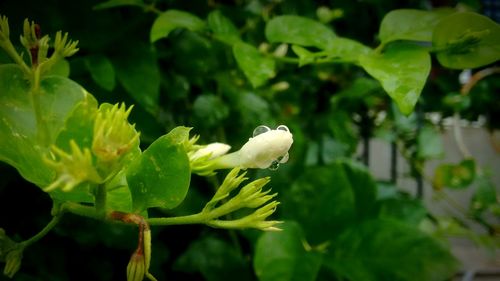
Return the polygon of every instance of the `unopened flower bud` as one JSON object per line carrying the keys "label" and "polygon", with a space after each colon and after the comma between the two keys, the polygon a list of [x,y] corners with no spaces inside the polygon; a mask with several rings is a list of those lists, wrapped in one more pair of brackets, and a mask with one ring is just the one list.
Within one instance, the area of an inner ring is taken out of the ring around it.
{"label": "unopened flower bud", "polygon": [[101,105],[97,114],[94,126],[94,133],[92,145],[92,151],[100,161],[108,163],[116,160],[125,154],[138,144],[139,136],[140,134],[135,130],[135,126],[130,124],[127,119],[132,109],[132,106],[127,109],[123,103],[120,105],[116,104],[112,107],[108,104]]}
{"label": "unopened flower bud", "polygon": [[71,191],[76,186],[83,182],[87,181],[95,183],[100,183],[102,180],[94,167],[92,160],[92,156],[89,149],[85,148],[83,150],[78,146],[74,140],[70,141],[71,152],[68,153],[56,147],[52,147],[52,150],[55,156],[54,159],[45,159],[45,162],[57,172],[57,178],[48,186],[44,190],[48,192],[60,187],[63,191]]}
{"label": "unopened flower bud", "polygon": [[11,278],[15,275],[20,268],[23,255],[23,248],[21,247],[16,247],[8,252],[5,258],[5,265],[3,273],[8,277]]}
{"label": "unopened flower bud", "polygon": [[288,158],[288,152],[293,142],[293,136],[285,125],[280,125],[274,131],[265,126],[261,126],[257,127],[252,138],[249,139],[239,151],[223,156],[218,160],[217,164],[222,167],[261,168],[259,169],[272,168],[276,165],[287,162]]}
{"label": "unopened flower bud", "polygon": [[142,249],[138,250],[133,253],[127,266],[127,281],[142,281],[144,278],[146,271],[145,258]]}

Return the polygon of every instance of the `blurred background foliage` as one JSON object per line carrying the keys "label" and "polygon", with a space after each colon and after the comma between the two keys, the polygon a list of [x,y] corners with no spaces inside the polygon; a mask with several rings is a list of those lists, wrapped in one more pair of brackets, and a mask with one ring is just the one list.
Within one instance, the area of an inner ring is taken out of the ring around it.
{"label": "blurred background foliage", "polygon": [[[481,80],[468,96],[460,96],[459,70],[446,69],[435,62],[421,96],[415,113],[408,117],[402,116],[377,81],[367,75],[361,68],[351,64],[309,64],[301,67],[278,61],[276,75],[266,83],[255,88],[239,68],[230,47],[212,34],[175,28],[167,37],[150,44],[150,30],[157,16],[154,11],[135,5],[96,9],[104,1],[94,0],[57,1],[5,0],[0,3],[0,12],[8,16],[13,34],[20,34],[23,19],[27,17],[39,23],[44,34],[54,34],[57,30],[69,31],[72,39],[79,40],[80,51],[58,70],[83,86],[101,102],[136,104],[130,119],[141,133],[141,145],[144,149],[157,138],[179,125],[194,127],[194,132],[201,136],[201,143],[226,142],[236,149],[246,142],[255,127],[263,123],[273,128],[284,123],[291,129],[294,139],[289,162],[275,171],[250,171],[251,178],[272,175],[271,188],[279,193],[280,206],[276,217],[286,221],[283,232],[263,234],[257,231],[225,231],[197,225],[153,228],[153,257],[151,271],[160,280],[235,280],[305,280],[446,280],[458,270],[457,262],[446,249],[444,239],[432,238],[417,228],[424,222],[433,223],[434,230],[441,226],[418,198],[400,191],[391,183],[377,182],[362,164],[367,159],[358,148],[366,140],[376,135],[397,143],[418,179],[425,162],[443,154],[439,146],[439,127],[421,117],[427,112],[439,112],[443,118],[459,112],[464,119],[477,120],[478,116],[485,116],[488,130],[499,129],[500,99],[494,94],[499,92],[500,80],[493,76]],[[205,20],[210,12],[217,10],[235,25],[243,41],[269,53],[280,52],[278,44],[267,44],[264,32],[266,22],[275,15],[293,14],[321,20],[341,36],[356,40],[370,47],[377,47],[379,23],[389,11],[403,8],[424,9],[460,6],[481,13],[485,7],[480,1],[368,0],[364,1],[240,0],[231,1],[203,0],[182,1],[157,0],[154,7],[162,11],[175,9],[189,12]],[[26,251],[21,269],[14,280],[124,280],[127,261],[136,238],[134,227],[105,224],[71,215],[49,235]],[[49,220],[51,201],[47,194],[23,180],[13,168],[1,163],[0,202],[0,225],[14,238],[29,237]],[[187,199],[175,210],[154,210],[166,215],[183,215],[198,212],[213,192],[212,184],[202,177],[194,176]],[[484,178],[484,189],[474,198],[482,206],[476,214],[478,218],[498,204],[493,186]],[[441,168],[445,187],[452,173],[454,166]],[[485,222],[491,236],[499,234],[491,222]],[[460,163],[468,172],[475,166]],[[457,188],[470,185],[466,178]],[[8,62],[1,52],[0,62]],[[22,196],[24,202],[10,200]],[[114,1],[134,4],[138,1]]]}

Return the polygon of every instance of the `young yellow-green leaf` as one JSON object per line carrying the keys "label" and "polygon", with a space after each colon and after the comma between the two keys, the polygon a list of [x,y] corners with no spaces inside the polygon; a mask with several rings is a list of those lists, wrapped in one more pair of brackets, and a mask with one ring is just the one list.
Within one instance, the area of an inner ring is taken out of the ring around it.
{"label": "young yellow-green leaf", "polygon": [[209,27],[213,32],[214,37],[230,45],[240,41],[240,35],[238,30],[231,20],[224,16],[219,10],[215,10],[209,14],[207,19]]}
{"label": "young yellow-green leaf", "polygon": [[326,49],[333,44],[333,40],[336,36],[331,28],[315,20],[304,17],[292,15],[284,15],[272,18],[267,24],[265,30],[266,38],[271,42],[287,43],[305,46],[316,47],[320,49]]}
{"label": "young yellow-green leaf", "polygon": [[255,273],[260,281],[272,281],[276,280],[285,281],[311,281],[315,280],[321,266],[322,256],[319,252],[309,251],[305,250],[303,242],[304,238],[301,227],[296,222],[288,221],[278,226],[283,230],[279,232],[267,232],[262,234],[258,240],[255,251],[254,264]]}
{"label": "young yellow-green leaf", "polygon": [[16,168],[25,179],[41,187],[45,187],[52,180],[54,173],[45,163],[42,158],[54,142],[64,126],[67,119],[76,106],[89,95],[81,86],[66,78],[58,76],[50,76],[42,79],[38,99],[42,111],[41,116],[45,124],[45,128],[37,124],[35,114],[30,97],[30,87],[22,71],[17,65],[8,64],[0,66],[0,160]]}
{"label": "young yellow-green leaf", "polygon": [[438,190],[444,187],[448,187],[453,189],[457,189],[466,188],[474,181],[476,174],[476,168],[475,161],[471,159],[466,159],[457,164],[441,164],[435,171],[433,182],[433,187]]}
{"label": "young yellow-green leaf", "polygon": [[360,57],[360,64],[370,75],[379,80],[383,88],[396,103],[399,109],[403,114],[408,115],[413,111],[414,107],[417,102],[430,71],[431,65],[430,55],[423,49],[417,46],[406,44],[399,44],[393,43],[381,54],[374,52]]}
{"label": "young yellow-green leaf", "polygon": [[185,28],[192,31],[197,31],[202,30],[205,26],[205,22],[198,17],[190,13],[184,11],[176,10],[168,10],[157,17],[152,26],[150,34],[150,41],[154,42],[162,38],[167,38],[170,32],[177,28]]}
{"label": "young yellow-green leaf", "polygon": [[433,46],[437,52],[437,59],[443,66],[454,69],[477,68],[494,62],[500,60],[500,25],[485,16],[470,12],[456,13],[443,19],[435,28],[432,39]]}
{"label": "young yellow-green leaf", "polygon": [[432,41],[433,30],[440,20],[453,13],[454,9],[439,9],[431,11],[416,10],[410,9],[400,9],[398,10],[394,10],[385,15],[380,25],[379,38],[382,44],[397,40],[427,41],[428,42]]}
{"label": "young yellow-green leaf", "polygon": [[265,57],[262,53],[259,52],[257,48],[253,47],[253,46],[243,42],[239,42],[233,45],[233,53],[239,67],[250,81],[253,87],[256,88],[266,83],[267,80],[275,76],[275,62],[273,59]]}
{"label": "young yellow-green leaf", "polygon": [[44,75],[48,76],[51,75],[66,77],[69,77],[70,73],[70,66],[69,62],[65,59],[60,59],[53,65],[48,70]]}
{"label": "young yellow-green leaf", "polygon": [[115,73],[114,68],[110,60],[106,56],[102,55],[94,55],[86,57],[84,61],[87,68],[90,73],[93,80],[100,86],[104,89],[108,91],[112,91],[115,86]]}
{"label": "young yellow-green leaf", "polygon": [[183,144],[175,141],[176,137],[173,138],[168,134],[159,138],[148,147],[139,157],[135,158],[127,169],[127,180],[131,192],[134,211],[142,211],[151,207],[159,207],[171,209],[179,205],[184,199],[188,191],[190,180],[190,165],[188,157]]}

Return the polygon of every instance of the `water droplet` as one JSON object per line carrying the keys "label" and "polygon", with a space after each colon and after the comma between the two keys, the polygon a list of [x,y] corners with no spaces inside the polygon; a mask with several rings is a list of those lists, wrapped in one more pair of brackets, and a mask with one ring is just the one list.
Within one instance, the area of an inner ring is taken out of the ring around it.
{"label": "water droplet", "polygon": [[253,132],[253,137],[254,137],[261,134],[265,133],[271,130],[270,128],[264,125],[259,125],[261,126],[256,127]]}
{"label": "water droplet", "polygon": [[283,125],[281,125],[277,127],[277,130],[280,130],[288,132],[290,131],[287,126]]}
{"label": "water droplet", "polygon": [[280,164],[279,161],[275,161],[277,160],[273,161],[271,165],[267,168],[270,170],[274,171],[278,169]]}

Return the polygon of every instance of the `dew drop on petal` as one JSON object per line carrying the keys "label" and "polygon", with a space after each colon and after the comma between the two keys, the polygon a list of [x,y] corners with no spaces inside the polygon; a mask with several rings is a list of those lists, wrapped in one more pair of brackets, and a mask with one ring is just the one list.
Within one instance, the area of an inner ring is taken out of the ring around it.
{"label": "dew drop on petal", "polygon": [[273,161],[271,165],[267,168],[270,170],[274,171],[278,169],[280,164],[280,162],[275,160],[276,161]]}
{"label": "dew drop on petal", "polygon": [[270,128],[264,125],[259,125],[261,126],[256,127],[253,132],[253,137],[254,137],[261,134],[265,133],[271,130]]}
{"label": "dew drop on petal", "polygon": [[288,127],[284,125],[281,125],[277,127],[277,130],[280,130],[284,131],[289,132],[289,131]]}

